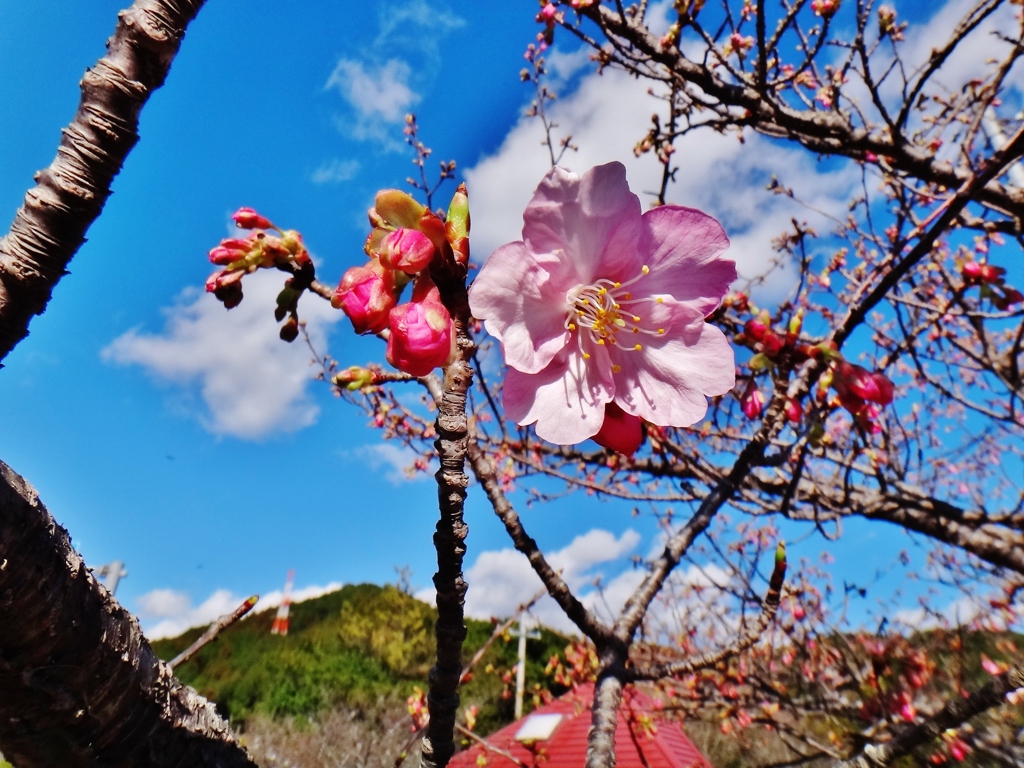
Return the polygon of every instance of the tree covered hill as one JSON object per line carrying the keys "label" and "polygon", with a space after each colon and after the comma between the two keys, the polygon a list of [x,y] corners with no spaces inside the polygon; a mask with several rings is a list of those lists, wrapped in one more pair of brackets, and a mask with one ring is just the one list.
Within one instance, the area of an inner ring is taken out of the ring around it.
{"label": "tree covered hill", "polygon": [[[289,634],[283,637],[270,634],[274,611],[266,611],[237,623],[175,671],[177,676],[215,702],[222,714],[239,724],[254,715],[311,717],[338,706],[365,708],[406,698],[418,686],[423,688],[434,652],[435,609],[392,586],[349,585],[335,592],[291,606]],[[480,707],[479,724],[485,731],[511,720],[513,704],[502,678],[516,662],[517,642],[513,637],[498,638],[477,666],[472,680],[462,689],[462,704]],[[550,655],[563,652],[568,639],[546,629],[527,645],[527,686],[542,685],[558,695],[563,689],[553,685],[543,672]],[[161,658],[169,660],[195,640],[206,628],[193,628],[177,638],[155,641],[152,647]],[[469,619],[465,656],[467,662],[494,632],[492,623]]]}

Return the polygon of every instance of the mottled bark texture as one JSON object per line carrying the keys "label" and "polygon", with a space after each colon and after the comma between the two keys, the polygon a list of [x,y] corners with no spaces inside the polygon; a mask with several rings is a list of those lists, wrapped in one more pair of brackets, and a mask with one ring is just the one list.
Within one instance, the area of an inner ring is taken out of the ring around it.
{"label": "mottled bark texture", "polygon": [[440,515],[433,538],[438,558],[438,570],[434,578],[438,616],[435,628],[437,643],[437,660],[429,675],[428,708],[430,716],[421,751],[421,768],[444,768],[454,753],[454,732],[460,699],[458,689],[463,667],[462,650],[466,634],[464,607],[467,586],[462,571],[468,527],[464,520],[464,505],[468,480],[464,467],[469,438],[466,405],[467,394],[472,382],[472,368],[469,363],[475,348],[467,330],[469,315],[464,268],[452,266],[442,271],[436,269],[433,276],[454,323],[458,347],[456,359],[446,368],[436,423],[437,439],[435,443],[441,466],[436,474]]}
{"label": "mottled bark texture", "polygon": [[210,703],[174,678],[169,668],[154,655],[136,620],[101,587],[72,547],[68,533],[56,523],[28,483],[0,461],[0,750],[20,768],[51,767],[158,768],[187,765],[208,768],[256,768]]}
{"label": "mottled bark texture", "polygon": [[108,53],[86,72],[81,82],[82,97],[74,121],[64,129],[56,158],[48,168],[36,174],[36,186],[28,191],[8,233],[0,241],[0,362],[27,334],[31,317],[42,313],[73,255],[85,240],[86,230],[101,213],[113,180],[138,138],[139,115],[150,94],[163,83],[189,23],[195,16],[205,0],[139,0],[120,14],[115,32],[108,42]]}

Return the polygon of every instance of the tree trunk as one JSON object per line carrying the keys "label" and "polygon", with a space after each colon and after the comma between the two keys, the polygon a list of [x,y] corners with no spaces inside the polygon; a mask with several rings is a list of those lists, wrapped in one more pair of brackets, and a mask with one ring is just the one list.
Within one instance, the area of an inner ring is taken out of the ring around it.
{"label": "tree trunk", "polygon": [[188,25],[206,0],[138,0],[120,15],[114,34],[107,43],[108,52],[81,80],[82,97],[74,121],[64,129],[56,158],[48,168],[36,174],[37,185],[28,191],[8,234],[0,240],[0,362],[27,335],[30,319],[44,311],[53,290],[109,196],[111,184],[138,138],[137,130],[140,112],[152,91],[162,85]]}
{"label": "tree trunk", "polygon": [[0,750],[19,768],[75,768],[94,765],[106,768],[159,768],[177,766],[256,768],[210,703],[174,678],[169,668],[154,655],[137,622],[94,578],[72,546],[67,532],[56,523],[27,482],[0,461]]}

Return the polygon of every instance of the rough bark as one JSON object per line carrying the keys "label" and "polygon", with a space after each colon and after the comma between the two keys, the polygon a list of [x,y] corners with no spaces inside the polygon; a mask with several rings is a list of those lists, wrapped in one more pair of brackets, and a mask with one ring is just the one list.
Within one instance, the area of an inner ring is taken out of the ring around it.
{"label": "rough bark", "polygon": [[36,186],[28,191],[9,231],[0,241],[0,362],[28,333],[29,320],[44,311],[53,290],[109,196],[111,184],[137,140],[139,115],[150,94],[162,85],[188,25],[205,0],[138,0],[120,15],[115,31],[108,41],[108,53],[86,72],[81,82],[82,97],[74,121],[64,129],[56,157],[50,166],[36,174]]}
{"label": "rough bark", "polygon": [[445,270],[435,270],[434,277],[444,302],[452,315],[458,344],[458,356],[446,369],[435,427],[438,435],[435,445],[441,462],[437,475],[440,518],[433,537],[438,559],[438,570],[434,577],[438,617],[435,627],[437,642],[437,660],[429,675],[428,708],[430,716],[421,751],[421,768],[445,768],[454,753],[454,733],[460,700],[458,689],[463,669],[462,650],[466,634],[464,606],[467,587],[462,570],[468,526],[464,520],[464,505],[468,480],[464,467],[469,438],[466,408],[467,393],[472,383],[473,370],[469,363],[475,348],[467,330],[469,311],[465,285],[465,269],[453,267]]}
{"label": "rough bark", "polygon": [[0,750],[20,768],[99,766],[106,768],[158,768],[187,765],[214,768],[256,768],[210,703],[174,678],[169,668],[155,656],[135,619],[97,582],[73,548],[67,532],[56,523],[27,482],[0,461]]}

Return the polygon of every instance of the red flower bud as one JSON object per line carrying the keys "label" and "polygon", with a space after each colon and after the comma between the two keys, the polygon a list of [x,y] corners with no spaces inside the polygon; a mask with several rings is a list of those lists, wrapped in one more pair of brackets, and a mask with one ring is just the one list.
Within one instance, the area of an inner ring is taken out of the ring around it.
{"label": "red flower bud", "polygon": [[269,220],[257,213],[254,209],[247,207],[242,207],[233,214],[232,218],[238,227],[244,229],[270,229],[274,227]]}
{"label": "red flower bud", "polygon": [[982,264],[980,267],[980,273],[979,278],[981,283],[991,284],[1000,282],[1007,270],[990,264]]}
{"label": "red flower bud", "polygon": [[800,402],[797,400],[791,398],[787,400],[785,408],[785,414],[788,420],[792,423],[800,423],[803,418],[803,408]]}
{"label": "red flower bud", "polygon": [[766,325],[760,320],[756,318],[752,318],[745,323],[744,328],[744,334],[751,340],[755,342],[760,342],[764,337],[768,329]]}
{"label": "red flower bud", "polygon": [[433,242],[421,232],[413,229],[400,228],[387,234],[381,243],[378,257],[381,263],[386,267],[411,274],[419,273],[428,267],[435,253]]}
{"label": "red flower bud", "polygon": [[744,414],[750,419],[754,419],[759,416],[765,403],[764,396],[751,380],[748,384],[741,398],[741,406]]}
{"label": "red flower bud", "polygon": [[[386,351],[386,357],[389,363],[400,370],[413,376],[425,376],[437,367],[444,366],[453,358],[455,351],[455,339],[452,321],[449,313],[436,297],[436,289],[431,285],[425,292],[418,283],[412,302],[400,305],[391,310],[389,320],[390,334]],[[422,298],[415,294],[425,294]]]}
{"label": "red flower bud", "polygon": [[600,430],[592,439],[600,445],[625,456],[632,457],[639,448],[643,441],[643,432],[640,418],[625,412],[616,403],[612,402],[605,405],[605,417]]}
{"label": "red flower bud", "polygon": [[784,340],[772,331],[767,331],[762,340],[762,351],[770,358],[774,358],[781,350],[785,344]]}
{"label": "red flower bud", "polygon": [[378,333],[387,327],[391,310],[395,307],[394,282],[393,273],[374,260],[366,266],[350,268],[344,275],[331,300],[332,306],[343,310],[352,322],[355,331],[360,334]]}
{"label": "red flower bud", "polygon": [[243,296],[241,280],[245,272],[240,270],[222,270],[211,275],[206,282],[206,291],[214,293],[215,297],[223,303],[226,309],[232,309],[242,301]]}

